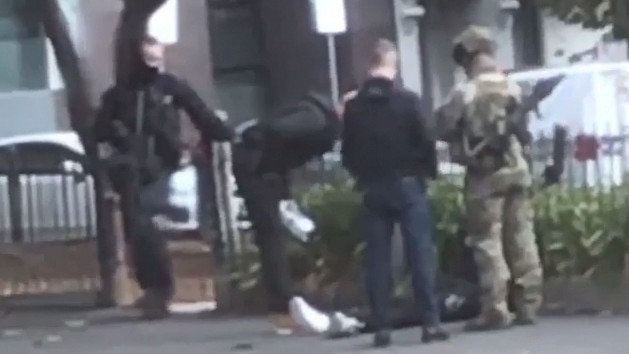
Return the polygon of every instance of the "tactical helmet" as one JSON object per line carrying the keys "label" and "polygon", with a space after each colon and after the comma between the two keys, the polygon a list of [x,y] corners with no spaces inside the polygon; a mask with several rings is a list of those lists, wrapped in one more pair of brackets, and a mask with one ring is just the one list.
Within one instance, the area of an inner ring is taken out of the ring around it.
{"label": "tactical helmet", "polygon": [[482,26],[472,25],[465,30],[454,39],[453,43],[455,47],[459,47],[463,49],[469,54],[477,53],[494,54],[496,44],[490,29]]}

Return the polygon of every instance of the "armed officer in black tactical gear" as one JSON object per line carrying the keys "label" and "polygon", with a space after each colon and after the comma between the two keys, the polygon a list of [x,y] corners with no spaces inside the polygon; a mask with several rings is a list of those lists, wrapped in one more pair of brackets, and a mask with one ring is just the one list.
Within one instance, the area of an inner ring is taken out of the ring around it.
{"label": "armed officer in black tactical gear", "polygon": [[143,59],[143,64],[136,72],[129,86],[116,85],[108,89],[103,95],[94,130],[97,140],[101,143],[107,143],[115,151],[109,161],[109,173],[114,190],[120,195],[125,237],[132,254],[132,261],[137,280],[145,295],[137,303],[147,318],[161,318],[167,315],[167,305],[173,294],[173,280],[171,260],[167,250],[166,241],[155,228],[151,220],[154,211],[146,210],[141,201],[149,186],[165,175],[172,173],[179,167],[181,156],[179,109],[184,109],[205,142],[226,141],[232,139],[232,131],[203,101],[185,81],[163,70],[164,56],[164,45],[154,38],[147,36],[141,42],[139,53]]}

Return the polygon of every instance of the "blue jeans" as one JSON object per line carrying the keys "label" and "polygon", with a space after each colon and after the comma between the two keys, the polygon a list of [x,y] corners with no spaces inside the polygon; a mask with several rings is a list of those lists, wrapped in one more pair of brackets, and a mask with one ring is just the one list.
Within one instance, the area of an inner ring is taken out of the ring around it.
{"label": "blue jeans", "polygon": [[405,256],[411,272],[413,289],[418,311],[421,315],[424,326],[433,326],[439,324],[439,311],[435,287],[436,265],[436,254],[431,232],[432,226],[428,203],[424,190],[422,181],[415,177],[406,177],[364,184],[363,208],[365,213],[366,255],[366,283],[375,329],[382,330],[390,328],[390,309],[393,287],[391,253],[394,223],[399,223],[404,240]]}

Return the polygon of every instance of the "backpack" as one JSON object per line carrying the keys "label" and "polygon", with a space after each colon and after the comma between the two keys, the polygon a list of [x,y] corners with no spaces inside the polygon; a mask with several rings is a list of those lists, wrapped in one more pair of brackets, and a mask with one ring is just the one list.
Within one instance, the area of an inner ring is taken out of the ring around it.
{"label": "backpack", "polygon": [[312,91],[298,102],[280,111],[273,117],[262,122],[265,137],[264,152],[260,163],[262,170],[289,170],[301,167],[314,158],[319,157],[332,150],[340,134],[340,122],[332,100],[326,96]]}
{"label": "backpack", "polygon": [[479,75],[467,83],[465,101],[466,105],[461,130],[460,152],[468,169],[473,175],[482,176],[483,185],[488,188],[470,189],[470,196],[477,198],[487,197],[492,194],[505,192],[513,188],[529,188],[532,182],[528,164],[524,155],[524,150],[515,133],[512,120],[512,116],[516,110],[517,106],[516,94],[508,77],[504,73],[493,72]]}
{"label": "backpack", "polygon": [[508,161],[494,161],[495,166],[487,166],[487,157],[497,160],[502,160],[509,149],[510,141],[512,134],[510,127],[510,115],[514,112],[516,102],[512,92],[511,84],[507,76],[501,73],[484,73],[466,83],[465,112],[462,123],[462,152],[469,168],[496,168]]}

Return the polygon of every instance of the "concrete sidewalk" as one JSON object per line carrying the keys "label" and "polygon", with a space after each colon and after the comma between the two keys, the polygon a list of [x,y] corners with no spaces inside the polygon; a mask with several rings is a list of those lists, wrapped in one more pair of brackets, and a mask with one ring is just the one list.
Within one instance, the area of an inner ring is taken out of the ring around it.
{"label": "concrete sidewalk", "polygon": [[537,327],[519,328],[495,333],[473,334],[461,333],[461,325],[449,325],[453,333],[452,341],[444,344],[424,345],[420,343],[418,328],[394,333],[394,345],[389,351],[376,351],[369,348],[370,336],[331,341],[314,336],[300,336],[280,337],[273,334],[267,322],[261,319],[176,318],[154,323],[138,322],[128,316],[85,326],[50,325],[27,328],[22,332],[0,339],[0,353],[15,354],[47,353],[86,354],[171,354],[176,353],[197,354],[240,352],[267,354],[290,353],[305,354],[370,352],[379,353],[477,354],[629,354],[629,317],[586,317],[547,318]]}

